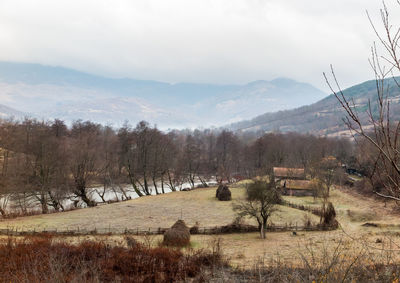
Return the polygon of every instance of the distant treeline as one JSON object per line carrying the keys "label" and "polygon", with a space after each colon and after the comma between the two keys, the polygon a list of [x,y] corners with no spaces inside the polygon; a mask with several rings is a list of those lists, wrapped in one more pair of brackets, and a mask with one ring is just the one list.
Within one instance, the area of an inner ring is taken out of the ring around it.
{"label": "distant treeline", "polygon": [[1,121],[0,126],[0,171],[0,213],[6,215],[8,209],[18,210],[25,215],[33,204],[45,214],[51,209],[57,211],[66,209],[63,204],[66,199],[83,202],[88,206],[95,206],[96,202],[90,197],[94,190],[105,203],[105,194],[110,191],[124,199],[130,198],[127,191],[132,190],[139,196],[164,193],[167,189],[174,191],[185,183],[195,186],[195,182],[201,182],[205,187],[208,180],[231,182],[240,179],[269,174],[274,166],[303,167],[307,170],[323,158],[331,155],[344,162],[350,159],[352,152],[350,141],[290,133],[289,134],[269,133],[260,136],[253,133],[239,134],[223,130],[204,130],[163,132],[143,121],[133,127],[127,124],[118,129],[86,121],[76,121],[69,128],[62,120],[42,121],[27,119],[21,122],[15,121]]}

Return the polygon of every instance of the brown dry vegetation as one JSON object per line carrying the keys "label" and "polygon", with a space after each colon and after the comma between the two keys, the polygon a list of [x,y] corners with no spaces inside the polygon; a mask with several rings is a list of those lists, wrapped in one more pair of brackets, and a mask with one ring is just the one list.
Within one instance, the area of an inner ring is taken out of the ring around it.
{"label": "brown dry vegetation", "polygon": [[[297,232],[296,236],[289,232],[269,232],[265,240],[261,240],[258,233],[230,234],[214,236],[202,235],[192,235],[190,249],[184,249],[185,254],[192,248],[196,250],[209,248],[217,239],[225,257],[235,267],[250,269],[260,260],[269,267],[279,261],[297,268],[304,268],[304,256],[319,263],[329,254],[333,254],[338,246],[344,250],[343,254],[350,259],[357,257],[362,253],[363,261],[367,255],[376,262],[371,263],[363,262],[364,265],[373,264],[386,264],[400,261],[400,228],[397,224],[398,214],[394,209],[394,205],[390,202],[386,206],[380,201],[343,190],[335,189],[331,192],[330,200],[335,206],[341,228],[335,231],[307,232]],[[42,225],[50,226],[50,223],[59,223],[66,225],[75,221],[81,225],[91,222],[89,218],[94,217],[100,221],[95,225],[103,225],[107,228],[110,223],[121,225],[142,225],[142,227],[168,227],[180,218],[180,209],[188,226],[194,225],[197,220],[204,226],[211,226],[231,223],[234,217],[231,205],[225,202],[219,202],[215,197],[215,188],[193,190],[189,192],[179,192],[151,197],[146,197],[126,202],[56,214],[20,218],[1,222],[2,227],[18,223],[31,227],[40,219]],[[76,244],[88,241],[101,242],[111,246],[127,247],[124,236],[89,235],[87,236],[55,237],[52,241]],[[307,214],[315,223],[319,218],[300,210],[284,207],[279,207],[280,211],[271,220],[276,223],[295,222],[303,223]],[[133,236],[136,240],[148,246],[157,247],[162,241],[162,235],[157,236]],[[321,204],[310,197],[283,197],[289,201],[317,207]],[[233,187],[232,191],[233,201],[243,198],[244,194],[243,188]],[[381,228],[361,226],[366,222],[381,224]],[[106,211],[115,211],[110,216]],[[77,216],[70,220],[70,214]],[[132,211],[143,212],[137,215]],[[393,250],[390,256],[387,250]]]}
{"label": "brown dry vegetation", "polygon": [[178,250],[159,247],[152,248],[139,244],[129,247],[110,246],[102,242],[84,242],[74,245],[63,242],[54,242],[49,236],[23,238],[19,240],[9,238],[6,244],[0,246],[0,282],[173,282],[186,280],[199,274],[204,267],[215,266],[223,264],[218,253],[200,251],[184,254]]}
{"label": "brown dry vegetation", "polygon": [[[331,193],[329,199],[333,204],[337,213],[337,218],[341,225],[346,231],[355,232],[362,230],[361,225],[367,222],[371,222],[385,226],[389,225],[398,224],[398,221],[400,214],[398,210],[398,206],[393,201],[389,201],[385,204],[382,200],[367,196],[361,195],[350,189],[334,189]],[[314,200],[313,197],[296,197],[284,196],[283,198],[290,202],[312,207],[319,207],[322,201],[318,199]]]}
{"label": "brown dry vegetation", "polygon": [[[35,237],[3,238],[4,242],[0,247],[0,282],[122,282],[273,282],[398,282],[400,271],[398,253],[388,250],[377,252],[365,244],[333,237],[322,238],[316,233],[311,233],[318,240],[294,249],[287,248],[292,254],[288,258],[277,252],[272,258],[268,254],[269,249],[277,243],[289,240],[283,233],[269,233],[277,238],[269,238],[269,246],[262,240],[257,243],[264,242],[263,254],[258,258],[245,264],[240,264],[238,268],[227,266],[224,258],[230,258],[227,254],[221,254],[227,247],[219,237],[208,238],[209,251],[188,248],[181,251],[171,249],[159,248],[156,239],[140,237],[142,244],[135,244],[128,247],[126,239],[119,238],[119,242],[112,243],[112,237],[100,236],[90,236],[78,239],[74,238],[75,242],[67,242],[67,238]],[[249,242],[258,242],[253,233],[230,239],[228,245],[235,245],[240,242],[242,250]],[[336,233],[329,236],[340,236]]]}

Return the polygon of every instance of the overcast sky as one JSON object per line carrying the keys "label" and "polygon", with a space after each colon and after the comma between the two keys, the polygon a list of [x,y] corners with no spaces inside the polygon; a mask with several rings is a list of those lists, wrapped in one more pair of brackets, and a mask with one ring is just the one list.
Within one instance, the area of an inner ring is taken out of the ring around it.
{"label": "overcast sky", "polygon": [[[169,82],[240,83],[263,79],[268,80],[278,77],[287,77],[310,83],[327,91],[322,75],[322,71],[329,71],[329,64],[333,64],[343,85],[348,86],[371,78],[372,74],[367,61],[375,37],[364,10],[368,9],[378,24],[379,9],[383,3],[379,0],[187,0],[115,0],[111,1],[87,0],[34,0],[0,0],[0,60],[30,62],[63,66],[106,76],[157,80]],[[394,17],[400,19],[400,8],[394,5],[395,0],[386,0]]]}

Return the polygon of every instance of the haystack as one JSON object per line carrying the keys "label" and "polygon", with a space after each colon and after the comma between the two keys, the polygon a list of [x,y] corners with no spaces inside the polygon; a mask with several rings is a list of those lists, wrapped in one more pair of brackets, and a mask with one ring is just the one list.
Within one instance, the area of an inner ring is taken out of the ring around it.
{"label": "haystack", "polygon": [[223,186],[217,194],[217,196],[218,200],[223,201],[230,201],[231,199],[231,192],[228,187],[229,186]]}
{"label": "haystack", "polygon": [[216,198],[218,198],[218,196],[219,192],[223,189],[224,185],[220,184],[217,189],[216,192]]}
{"label": "haystack", "polygon": [[330,202],[328,202],[327,206],[322,212],[319,226],[324,230],[336,229],[339,225],[338,221],[336,219],[336,212],[332,203]]}
{"label": "haystack", "polygon": [[163,244],[169,246],[176,246],[181,247],[189,245],[190,241],[190,233],[189,228],[188,228],[183,220],[178,220],[171,228],[167,230],[164,234]]}
{"label": "haystack", "polygon": [[323,220],[323,224],[327,226],[331,225],[335,225],[337,221],[336,220],[336,212],[332,203],[330,202],[329,201],[326,208],[324,211],[322,216]]}

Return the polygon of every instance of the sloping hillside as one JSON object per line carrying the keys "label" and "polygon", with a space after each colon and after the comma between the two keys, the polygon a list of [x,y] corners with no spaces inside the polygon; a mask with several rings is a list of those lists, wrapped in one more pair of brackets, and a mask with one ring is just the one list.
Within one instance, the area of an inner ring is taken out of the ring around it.
{"label": "sloping hillside", "polygon": [[[343,119],[346,115],[333,94],[311,105],[301,107],[291,110],[263,114],[252,119],[229,125],[228,128],[235,131],[259,131],[266,132],[275,131],[288,132],[292,131],[304,133],[309,133],[321,135],[348,135],[347,129],[344,124]],[[371,101],[372,110],[377,110],[376,95],[376,86],[375,81],[368,81],[344,90],[344,94],[346,98],[353,99],[357,110],[365,125],[369,124],[366,112],[368,108],[368,101]],[[400,90],[392,78],[385,81],[389,89],[389,97],[391,104],[391,112],[393,120],[400,120]]]}

